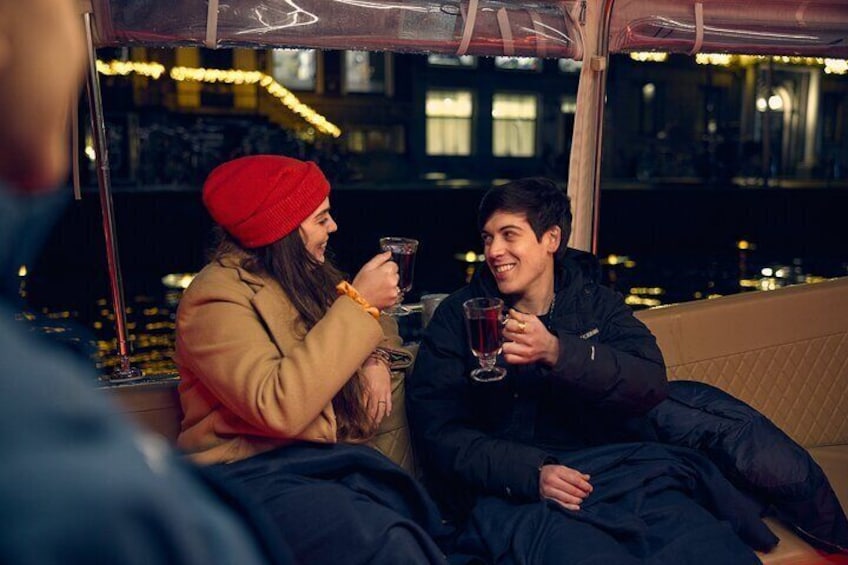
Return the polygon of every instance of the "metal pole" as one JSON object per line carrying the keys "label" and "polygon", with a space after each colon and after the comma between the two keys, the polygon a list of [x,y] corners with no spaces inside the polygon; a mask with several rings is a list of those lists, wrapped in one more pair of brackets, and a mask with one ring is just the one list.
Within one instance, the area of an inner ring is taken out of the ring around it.
{"label": "metal pole", "polygon": [[115,322],[119,361],[119,365],[111,375],[103,375],[102,379],[114,383],[140,379],[143,375],[139,369],[131,366],[129,355],[129,346],[127,335],[126,313],[123,292],[123,286],[119,261],[111,191],[108,156],[105,131],[105,124],[99,80],[96,64],[96,54],[93,41],[92,20],[92,12],[87,10],[83,14],[88,52],[89,66],[86,84],[90,109],[92,132],[97,165],[96,169],[98,181],[109,278]]}

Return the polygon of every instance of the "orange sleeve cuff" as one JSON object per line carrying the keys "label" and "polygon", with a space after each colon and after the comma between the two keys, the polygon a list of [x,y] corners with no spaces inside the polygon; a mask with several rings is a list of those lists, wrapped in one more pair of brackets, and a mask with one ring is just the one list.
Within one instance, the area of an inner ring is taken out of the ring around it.
{"label": "orange sleeve cuff", "polygon": [[376,319],[379,319],[380,313],[376,307],[370,305],[348,281],[341,281],[336,287],[337,293],[339,296],[346,295],[358,304],[369,314]]}

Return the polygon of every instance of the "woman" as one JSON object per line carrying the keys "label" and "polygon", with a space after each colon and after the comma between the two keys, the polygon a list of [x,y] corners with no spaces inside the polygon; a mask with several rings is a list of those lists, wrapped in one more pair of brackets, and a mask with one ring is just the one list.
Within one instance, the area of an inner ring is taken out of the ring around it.
{"label": "woman", "polygon": [[440,521],[432,503],[412,478],[372,448],[363,445],[392,410],[391,359],[411,359],[401,347],[395,323],[378,312],[397,299],[397,266],[385,252],[368,261],[349,284],[325,257],[328,238],[338,228],[330,213],[329,183],[315,164],[279,156],[259,155],[229,161],[213,170],[203,186],[203,203],[224,234],[211,262],[199,273],[185,293],[178,308],[176,359],[182,379],[179,390],[184,417],[178,443],[198,464],[210,465],[247,488],[271,514],[300,561],[318,563],[441,562],[444,556],[425,531],[440,535]]}

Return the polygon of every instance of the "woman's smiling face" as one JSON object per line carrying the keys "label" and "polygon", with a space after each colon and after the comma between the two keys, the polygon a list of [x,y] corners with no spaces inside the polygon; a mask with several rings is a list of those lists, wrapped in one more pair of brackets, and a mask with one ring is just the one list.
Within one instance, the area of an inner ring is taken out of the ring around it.
{"label": "woman's smiling face", "polygon": [[330,234],[337,231],[338,227],[330,213],[330,202],[328,196],[316,209],[312,214],[303,221],[299,227],[299,233],[308,252],[320,263],[324,263],[327,244]]}

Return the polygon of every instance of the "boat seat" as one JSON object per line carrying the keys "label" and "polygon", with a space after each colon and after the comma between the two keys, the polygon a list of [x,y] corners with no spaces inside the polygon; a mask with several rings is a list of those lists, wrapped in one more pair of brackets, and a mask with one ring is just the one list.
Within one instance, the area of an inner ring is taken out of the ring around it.
{"label": "boat seat", "polygon": [[[805,448],[826,474],[843,508],[848,508],[848,411],[848,277],[813,284],[793,286],[767,292],[754,292],[645,310],[635,314],[654,332],[664,356],[670,380],[693,380],[711,384],[745,402],[765,415],[793,439]],[[831,563],[777,520],[767,519],[769,525],[781,541],[775,549],[759,556],[765,564]]]}
{"label": "boat seat", "polygon": [[[637,312],[637,316],[653,331],[664,354],[670,380],[695,380],[713,385],[747,403],[768,417],[798,443],[806,448],[828,477],[843,508],[848,508],[848,406],[848,277],[815,284],[790,287],[768,292],[755,292],[662,307]],[[156,382],[105,388],[116,397],[124,410],[146,427],[173,442],[178,434],[181,416],[176,377]],[[767,523],[781,540],[776,549],[758,556],[767,565],[834,563],[776,520],[766,519]],[[409,441],[402,412],[398,410],[383,442]],[[395,403],[402,398],[402,388],[397,386]],[[408,463],[413,455],[407,449]]]}

